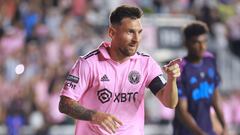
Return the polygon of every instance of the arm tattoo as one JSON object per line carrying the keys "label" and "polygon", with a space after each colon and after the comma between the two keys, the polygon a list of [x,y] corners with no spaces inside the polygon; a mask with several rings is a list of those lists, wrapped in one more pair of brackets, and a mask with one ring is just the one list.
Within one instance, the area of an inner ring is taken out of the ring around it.
{"label": "arm tattoo", "polygon": [[59,108],[60,112],[64,113],[74,118],[81,120],[91,121],[92,120],[92,116],[96,113],[96,111],[87,109],[84,107],[78,104],[79,103],[69,98],[63,96],[62,95],[61,100],[59,104]]}

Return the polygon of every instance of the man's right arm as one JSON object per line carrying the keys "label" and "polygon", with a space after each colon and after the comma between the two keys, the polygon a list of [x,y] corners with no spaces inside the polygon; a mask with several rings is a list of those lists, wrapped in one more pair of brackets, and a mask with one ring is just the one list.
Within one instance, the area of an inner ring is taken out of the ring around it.
{"label": "man's right arm", "polygon": [[92,120],[92,116],[97,113],[96,112],[96,111],[91,110],[87,109],[82,106],[80,106],[78,102],[67,97],[63,96],[62,95],[60,100],[59,107],[59,111],[62,113],[64,113],[76,119],[90,121]]}
{"label": "man's right arm", "polygon": [[203,130],[199,127],[194,119],[188,111],[187,108],[188,108],[187,99],[179,99],[179,100],[178,104],[176,108],[176,113],[177,117],[182,123],[188,127],[190,131],[194,133],[196,135],[208,135],[203,131],[201,131]]}
{"label": "man's right arm", "polygon": [[97,124],[99,125],[109,133],[115,133],[119,125],[122,125],[122,122],[115,117],[109,114],[88,109],[82,106],[76,101],[72,99],[65,96],[61,96],[60,102],[59,105],[59,111],[62,113],[64,113],[76,119],[81,120],[91,121],[92,123]]}

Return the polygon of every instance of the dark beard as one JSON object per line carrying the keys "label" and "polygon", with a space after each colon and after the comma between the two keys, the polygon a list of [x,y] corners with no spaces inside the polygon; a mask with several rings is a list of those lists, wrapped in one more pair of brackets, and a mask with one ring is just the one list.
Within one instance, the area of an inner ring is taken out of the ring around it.
{"label": "dark beard", "polygon": [[119,50],[122,55],[125,56],[129,57],[134,55],[136,53],[134,52],[133,54],[131,53],[126,49],[124,49],[120,48]]}

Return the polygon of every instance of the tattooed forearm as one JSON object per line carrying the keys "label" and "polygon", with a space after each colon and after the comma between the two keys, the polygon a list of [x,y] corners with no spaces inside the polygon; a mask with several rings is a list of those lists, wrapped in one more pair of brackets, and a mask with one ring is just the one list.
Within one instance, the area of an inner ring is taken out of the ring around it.
{"label": "tattooed forearm", "polygon": [[92,110],[87,109],[82,106],[78,104],[79,103],[67,97],[62,96],[59,104],[59,108],[60,112],[64,113],[72,117],[80,120],[84,120],[91,121],[92,119],[92,117],[96,112]]}

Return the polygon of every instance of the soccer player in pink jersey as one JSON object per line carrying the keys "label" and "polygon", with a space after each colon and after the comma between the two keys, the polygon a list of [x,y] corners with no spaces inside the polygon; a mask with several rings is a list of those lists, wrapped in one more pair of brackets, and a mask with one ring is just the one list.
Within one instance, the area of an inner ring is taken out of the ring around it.
{"label": "soccer player in pink jersey", "polygon": [[148,55],[137,52],[138,47],[141,40],[142,29],[141,18],[143,12],[139,8],[127,5],[123,5],[116,8],[110,15],[110,25],[108,31],[111,42],[103,42],[99,47],[99,48],[78,59],[66,78],[65,84],[61,92],[61,99],[59,105],[60,112],[64,113],[76,119],[77,119],[75,135],[107,135],[111,134],[120,135],[144,135],[144,92],[146,87],[150,89],[155,96],[167,107],[174,108],[178,101],[178,92],[176,84],[176,78],[180,76],[180,70],[178,65],[179,59],[173,60],[163,68],[167,75],[167,80],[164,79],[162,70],[156,61]]}

